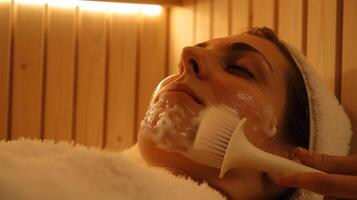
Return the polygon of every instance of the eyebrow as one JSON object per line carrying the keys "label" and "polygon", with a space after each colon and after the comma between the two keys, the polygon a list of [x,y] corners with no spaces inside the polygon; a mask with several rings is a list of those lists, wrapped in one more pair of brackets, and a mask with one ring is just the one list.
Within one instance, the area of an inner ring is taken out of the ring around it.
{"label": "eyebrow", "polygon": [[[262,53],[252,46],[248,44],[241,42],[236,42],[232,44],[231,44],[228,49],[229,51],[234,52],[249,51],[253,51],[260,54],[268,64],[271,71],[273,72],[273,69],[271,64],[266,57]],[[207,42],[202,42],[204,43],[199,43],[194,46],[205,48],[209,45],[208,44]]]}
{"label": "eyebrow", "polygon": [[271,64],[265,56],[264,54],[263,54],[255,48],[252,46],[248,44],[241,42],[235,42],[237,43],[233,43],[229,48],[229,51],[237,52],[244,51],[253,51],[260,54],[268,64],[271,71],[273,72],[273,69]]}
{"label": "eyebrow", "polygon": [[253,51],[259,53],[261,53],[258,50],[251,46],[245,43],[239,42],[235,42],[237,43],[233,43],[230,47],[229,50],[232,51]]}
{"label": "eyebrow", "polygon": [[204,42],[200,43],[199,43],[194,46],[205,48],[208,46],[208,43]]}

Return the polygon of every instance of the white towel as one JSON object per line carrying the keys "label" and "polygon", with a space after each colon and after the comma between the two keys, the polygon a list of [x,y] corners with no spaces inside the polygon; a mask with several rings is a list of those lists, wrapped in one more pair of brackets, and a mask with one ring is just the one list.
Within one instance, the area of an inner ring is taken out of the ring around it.
{"label": "white towel", "polygon": [[[308,93],[310,112],[310,142],[309,149],[315,152],[336,155],[347,155],[349,151],[352,132],[350,121],[342,106],[341,106],[336,98],[319,77],[312,66],[301,52],[287,43],[283,42],[288,48],[299,68],[304,78]],[[303,190],[299,190],[292,199],[295,200],[321,200],[323,196]]]}
{"label": "white towel", "polygon": [[43,199],[60,200],[77,200],[81,199],[92,200],[116,200],[120,199],[124,200],[161,200],[174,199],[178,200],[187,199],[195,200],[199,199],[218,200],[224,199],[219,193],[211,188],[206,184],[199,184],[189,179],[181,177],[177,177],[162,169],[149,167],[140,161],[140,156],[135,155],[138,151],[133,150],[126,153],[117,153],[105,151],[97,149],[89,149],[83,146],[79,145],[74,146],[68,143],[63,143],[55,144],[50,141],[19,140],[8,142],[0,141],[0,199],[9,200],[39,200]]}

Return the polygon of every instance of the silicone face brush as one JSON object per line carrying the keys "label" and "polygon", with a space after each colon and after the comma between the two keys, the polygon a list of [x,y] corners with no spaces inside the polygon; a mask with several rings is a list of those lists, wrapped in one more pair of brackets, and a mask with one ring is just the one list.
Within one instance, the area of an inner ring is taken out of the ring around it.
{"label": "silicone face brush", "polygon": [[288,175],[303,172],[322,172],[318,170],[298,163],[283,157],[278,156],[261,150],[250,143],[246,137],[244,131],[247,120],[246,118],[240,119],[235,112],[225,106],[213,106],[208,108],[203,117],[197,133],[193,147],[194,156],[193,159],[198,163],[220,169],[220,177],[222,178],[228,170],[239,167],[255,169],[280,175]]}

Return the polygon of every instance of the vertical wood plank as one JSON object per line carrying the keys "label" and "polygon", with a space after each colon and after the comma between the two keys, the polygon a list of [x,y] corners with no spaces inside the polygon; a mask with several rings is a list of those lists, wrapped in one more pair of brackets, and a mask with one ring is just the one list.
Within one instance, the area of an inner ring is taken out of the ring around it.
{"label": "vertical wood plank", "polygon": [[341,100],[344,107],[350,118],[352,123],[352,127],[354,131],[354,135],[352,139],[352,143],[351,154],[357,154],[357,95],[356,91],[357,81],[357,72],[356,51],[357,41],[356,36],[357,28],[356,24],[357,18],[357,1],[353,0],[344,0],[343,31],[343,40],[342,71],[342,79]]}
{"label": "vertical wood plank", "polygon": [[62,140],[72,140],[72,134],[73,99],[74,81],[75,47],[75,20],[76,8],[61,8],[49,6],[48,10],[47,51],[47,58],[45,103],[44,122],[44,137],[47,139],[52,139],[57,141]]}
{"label": "vertical wood plank", "polygon": [[336,34],[337,22],[336,18],[337,14],[337,0],[315,0],[313,1],[308,1],[308,5],[307,48],[307,56],[308,60],[312,63],[318,73],[322,78],[329,88],[333,91],[335,90],[336,60]]}
{"label": "vertical wood plank", "polygon": [[212,16],[211,9],[211,0],[197,0],[196,2],[195,17],[195,28],[194,43],[198,43],[206,41],[210,39],[211,39],[212,35],[211,30],[212,32],[211,21],[211,14]]}
{"label": "vertical wood plank", "polygon": [[194,28],[194,0],[183,0],[181,7],[172,7],[170,10],[170,14],[169,19],[170,17],[169,46],[169,74],[175,73],[179,70],[177,66],[180,60],[181,54],[182,49],[186,46],[193,44]]}
{"label": "vertical wood plank", "polygon": [[212,37],[215,38],[223,37],[228,36],[230,31],[229,22],[230,12],[229,8],[230,4],[229,0],[213,0],[212,4],[213,8],[212,27],[213,25],[212,33]]}
{"label": "vertical wood plank", "polygon": [[303,51],[304,44],[302,43],[305,41],[304,36],[304,10],[303,11],[304,5],[304,0],[288,0],[290,1],[283,0],[279,0],[279,9],[278,30],[278,34],[280,38],[291,44],[300,50]]}
{"label": "vertical wood plank", "polygon": [[263,26],[271,28],[273,30],[275,30],[275,0],[252,0],[253,7],[252,9],[253,21],[252,23],[254,27],[261,27]]}
{"label": "vertical wood plank", "polygon": [[44,68],[43,64],[44,56],[44,39],[45,9],[44,5],[29,5],[20,3],[15,6],[15,13],[16,17],[14,35],[13,75],[12,84],[12,109],[11,128],[12,140],[20,137],[39,138],[41,129],[42,102],[43,72]]}
{"label": "vertical wood plank", "polygon": [[139,79],[138,92],[137,99],[138,97],[137,120],[137,128],[144,117],[144,116],[148,107],[154,89],[157,84],[165,77],[166,73],[166,47],[167,37],[166,33],[167,13],[164,8],[160,16],[150,17],[146,17],[141,20],[143,20],[140,29],[140,42],[139,73],[138,71]]}
{"label": "vertical wood plank", "polygon": [[113,150],[121,150],[132,145],[134,141],[135,131],[135,97],[136,81],[137,47],[137,37],[138,33],[137,26],[137,21],[136,16],[113,14],[110,18],[109,35],[110,40],[109,44],[108,87],[107,109],[106,148]]}
{"label": "vertical wood plank", "polygon": [[75,136],[77,142],[83,144],[90,146],[95,146],[100,147],[103,142],[103,132],[104,104],[106,53],[106,17],[104,12],[94,12],[80,9],[79,14],[78,52],[77,86],[76,91]]}
{"label": "vertical wood plank", "polygon": [[231,0],[231,34],[238,34],[248,30],[250,22],[249,23],[250,15],[250,0]]}
{"label": "vertical wood plank", "polygon": [[4,0],[0,2],[0,48],[0,106],[0,140],[7,139],[8,131],[8,121],[9,101],[10,77],[10,66],[11,44],[11,28],[12,18],[11,13],[12,6],[10,0]]}

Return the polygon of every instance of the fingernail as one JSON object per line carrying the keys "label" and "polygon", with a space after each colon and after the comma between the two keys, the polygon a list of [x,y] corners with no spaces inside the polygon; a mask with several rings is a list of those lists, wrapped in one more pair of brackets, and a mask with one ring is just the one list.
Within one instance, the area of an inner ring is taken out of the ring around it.
{"label": "fingernail", "polygon": [[301,147],[298,147],[294,153],[294,156],[301,156],[306,159],[312,159],[313,157],[313,156],[312,152],[309,151]]}
{"label": "fingernail", "polygon": [[286,185],[284,184],[286,181],[286,177],[285,177],[281,175],[278,175],[274,177],[274,182],[279,185],[282,186]]}
{"label": "fingernail", "polygon": [[297,149],[296,147],[292,153],[292,156],[291,157],[293,160],[298,159],[299,154],[298,156],[299,152],[299,147],[297,147]]}
{"label": "fingernail", "polygon": [[297,156],[293,156],[292,159],[294,161],[298,163],[302,163],[301,162]]}
{"label": "fingernail", "polygon": [[269,174],[269,177],[276,182],[277,182],[281,179],[281,175],[273,174]]}

